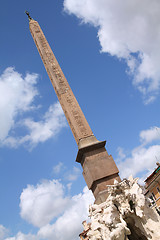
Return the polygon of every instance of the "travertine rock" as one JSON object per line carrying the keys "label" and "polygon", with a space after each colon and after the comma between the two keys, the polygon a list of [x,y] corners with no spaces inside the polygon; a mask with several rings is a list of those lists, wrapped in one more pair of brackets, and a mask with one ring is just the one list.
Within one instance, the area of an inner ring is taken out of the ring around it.
{"label": "travertine rock", "polygon": [[128,180],[126,179],[120,183],[116,182],[114,185],[108,186],[109,195],[106,201],[98,205],[91,205],[89,210],[91,221],[87,235],[88,239],[93,240],[114,240],[135,239],[149,240],[147,239],[160,240],[160,220],[159,215],[150,208],[148,200],[144,196],[142,187],[137,183],[138,179],[133,179],[131,176]]}

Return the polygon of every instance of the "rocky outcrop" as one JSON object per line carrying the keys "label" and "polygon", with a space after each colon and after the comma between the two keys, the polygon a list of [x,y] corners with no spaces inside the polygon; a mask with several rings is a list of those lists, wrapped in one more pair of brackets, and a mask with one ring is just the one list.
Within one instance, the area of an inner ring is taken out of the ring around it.
{"label": "rocky outcrop", "polygon": [[138,179],[133,179],[131,176],[128,180],[126,179],[120,183],[116,182],[114,185],[108,186],[109,195],[106,201],[98,205],[95,204],[90,206],[89,212],[91,220],[87,234],[87,239],[94,240],[124,240],[128,239],[130,240],[135,239],[149,240],[147,239],[160,240],[160,219],[158,214],[152,210],[149,206],[149,201],[144,196],[142,187],[137,183]]}

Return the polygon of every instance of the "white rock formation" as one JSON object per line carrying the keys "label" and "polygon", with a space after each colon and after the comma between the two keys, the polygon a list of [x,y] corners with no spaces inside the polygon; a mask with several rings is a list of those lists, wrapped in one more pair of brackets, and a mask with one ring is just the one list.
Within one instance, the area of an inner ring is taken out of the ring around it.
{"label": "white rock formation", "polygon": [[89,213],[90,213],[91,223],[88,231],[87,236],[89,240],[124,240],[128,239],[133,240],[139,239],[146,240],[151,239],[156,240],[160,240],[160,219],[159,215],[155,212],[148,206],[149,204],[143,193],[142,187],[137,183],[138,179],[134,179],[131,177],[127,180],[123,180],[121,183],[115,182],[116,185],[108,186],[109,195],[106,201],[98,205],[95,204],[90,206]]}

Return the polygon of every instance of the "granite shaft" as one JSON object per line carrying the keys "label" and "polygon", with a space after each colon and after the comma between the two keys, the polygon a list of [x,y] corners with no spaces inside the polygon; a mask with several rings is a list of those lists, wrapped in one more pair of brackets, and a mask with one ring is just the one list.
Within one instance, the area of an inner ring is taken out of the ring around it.
{"label": "granite shaft", "polygon": [[38,50],[45,67],[47,72],[55,91],[63,110],[71,129],[75,139],[78,145],[81,139],[89,137],[93,135],[92,131],[79,105],[66,79],[59,65],[57,60],[50,47],[37,21],[36,21],[32,19],[29,24],[30,30],[31,33]]}

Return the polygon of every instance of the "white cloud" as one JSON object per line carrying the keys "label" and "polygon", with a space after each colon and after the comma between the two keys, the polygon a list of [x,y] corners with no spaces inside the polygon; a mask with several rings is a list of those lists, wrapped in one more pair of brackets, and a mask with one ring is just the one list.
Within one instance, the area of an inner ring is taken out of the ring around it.
{"label": "white cloud", "polygon": [[118,164],[119,169],[122,177],[128,177],[131,175],[135,176],[139,176],[142,178],[144,178],[147,173],[148,175],[153,171],[156,166],[157,158],[159,158],[160,160],[160,145],[154,145],[152,146],[147,147],[149,148],[142,147],[132,150],[131,155],[131,156],[126,158],[125,161],[122,162]]}
{"label": "white cloud", "polygon": [[2,225],[0,225],[0,240],[3,240],[6,236],[7,238],[7,236],[9,232],[9,230]]}
{"label": "white cloud", "polygon": [[[56,180],[50,181],[47,180],[36,186],[27,186],[27,188],[23,190],[20,199],[21,217],[27,221],[35,226],[41,227],[36,235],[30,235],[33,240],[45,239],[50,240],[78,240],[79,233],[83,230],[82,223],[85,219],[88,219],[88,214],[89,204],[92,204],[94,200],[93,194],[90,192],[86,186],[83,190],[83,193],[69,197],[65,196],[64,191],[64,186],[60,182]],[[29,240],[29,235],[25,235],[19,232],[15,237],[6,239],[7,240]]]}
{"label": "white cloud", "polygon": [[130,74],[134,75],[133,83],[143,95],[146,104],[152,102],[155,98],[160,89],[160,70],[159,66],[160,58],[160,47],[159,49],[160,36],[159,32],[160,26],[160,13],[159,15],[160,4],[160,0],[129,0],[131,1],[123,0],[97,0],[64,0],[64,10],[70,14],[74,14],[85,23],[89,23],[98,29],[98,37],[102,48],[102,52],[106,52],[121,59],[125,59],[129,69]]}
{"label": "white cloud", "polygon": [[160,128],[156,127],[152,127],[152,128],[145,130],[141,131],[140,134],[140,139],[143,144],[146,144],[151,143],[156,140],[160,140]]}
{"label": "white cloud", "polygon": [[79,168],[75,167],[74,167],[72,171],[71,173],[70,171],[69,175],[68,173],[66,179],[69,181],[73,181],[77,180],[77,179],[80,175],[81,174],[81,170]]}
{"label": "white cloud", "polygon": [[[119,168],[121,177],[123,178],[130,177],[128,176],[132,175],[135,177],[140,177],[140,182],[143,183],[144,179],[155,169],[157,160],[160,160],[160,147],[159,143],[160,137],[159,132],[160,128],[156,127],[152,127],[149,129],[141,131],[139,135],[140,139],[141,145],[140,145],[132,150],[128,156],[123,154],[121,151],[122,148],[117,148],[121,150],[119,152],[118,150],[118,155],[117,159],[118,167]],[[155,145],[152,145],[154,141]]]}
{"label": "white cloud", "polygon": [[[45,142],[47,140],[56,136],[65,125],[66,127],[66,121],[61,107],[58,102],[50,106],[48,110],[39,121],[35,121],[30,117],[24,119],[22,114],[27,112],[28,115],[31,116],[31,112],[29,111],[39,107],[39,106],[34,105],[35,98],[38,94],[38,90],[36,86],[37,82],[38,74],[28,74],[24,77],[19,73],[14,70],[14,68],[8,67],[3,73],[0,77],[0,110],[1,114],[0,123],[0,146],[6,146],[16,148],[23,144],[25,146],[27,146],[31,149],[41,142]],[[27,134],[23,136],[16,136],[17,129],[20,129],[27,131]]]}
{"label": "white cloud", "polygon": [[38,95],[38,92],[34,85],[37,83],[38,74],[28,74],[24,77],[19,73],[14,70],[14,68],[10,67],[3,72],[3,73],[0,77],[0,111],[1,115],[0,120],[1,131],[0,132],[0,141],[2,141],[8,136],[9,132],[14,125],[17,115],[23,112],[25,112],[34,108],[33,102],[36,95]]}
{"label": "white cloud", "polygon": [[58,134],[61,129],[65,126],[66,126],[66,122],[65,117],[63,113],[63,111],[59,103],[60,102],[57,102],[49,107],[48,111],[45,114],[43,118],[43,120],[36,122],[34,120],[30,119],[25,119],[24,124],[25,127],[27,127],[30,133],[30,134],[26,136],[21,139],[21,142],[28,142],[32,145],[36,145],[40,142],[44,142],[50,138]]}
{"label": "white cloud", "polygon": [[12,135],[5,138],[1,143],[2,146],[6,146],[14,148],[20,147],[18,146],[22,145],[26,146],[30,149],[34,148],[38,143],[42,143],[46,141],[51,138],[55,137],[61,130],[62,128],[66,126],[66,120],[60,104],[57,102],[49,107],[48,111],[46,112],[40,121],[34,121],[34,120],[30,118],[22,119],[21,122],[20,127],[24,127],[28,132],[26,135],[17,137]]}
{"label": "white cloud", "polygon": [[67,184],[68,191],[70,191],[72,186],[72,183],[71,182]]}
{"label": "white cloud", "polygon": [[24,234],[20,232],[19,231],[15,237],[12,237],[6,238],[3,240],[40,240],[36,235],[28,234]]}
{"label": "white cloud", "polygon": [[59,174],[64,167],[64,164],[61,162],[60,162],[55,166],[53,168],[53,173],[58,174]]}
{"label": "white cloud", "polygon": [[41,227],[42,226],[49,223],[52,219],[62,213],[69,203],[69,199],[68,197],[64,197],[64,189],[61,183],[56,180],[50,181],[46,180],[36,186],[28,185],[26,189],[24,189],[20,197],[20,207],[21,211],[20,213],[22,218],[31,223],[35,226]]}
{"label": "white cloud", "polygon": [[117,160],[118,162],[123,160],[124,158],[125,160],[126,154],[124,153],[124,149],[120,147],[117,148],[117,153],[118,157]]}
{"label": "white cloud", "polygon": [[82,220],[83,222],[86,218],[87,220],[89,204],[93,203],[94,199],[92,194],[88,189],[86,186],[83,191],[83,194],[79,194],[75,196],[71,199],[72,201],[72,205],[67,208],[62,216],[58,218],[58,220],[53,224],[49,224],[41,228],[38,233],[38,236],[42,238],[42,239],[53,240],[51,239],[58,240],[78,240],[79,238],[79,233],[83,230],[82,225]]}
{"label": "white cloud", "polygon": [[[67,169],[65,165],[63,164],[65,163],[60,162],[55,166],[53,168],[53,173],[57,175],[58,174],[63,171],[63,178],[65,180],[71,182],[76,181],[81,174],[81,170],[77,167],[73,167],[73,169],[69,170],[67,170],[65,169]],[[69,190],[72,184],[70,183],[68,184]],[[66,170],[66,171],[64,173],[64,170]]]}
{"label": "white cloud", "polygon": [[[66,197],[64,193],[64,186],[60,182],[56,180],[50,181],[46,180],[36,186],[28,185],[26,189],[24,189],[21,195],[20,200],[21,216],[30,223],[36,226],[40,227],[37,234],[26,234],[19,232],[14,236],[6,238],[1,233],[1,226],[0,229],[0,240],[54,240],[79,240],[79,233],[83,231],[82,222],[88,219],[89,204],[93,204],[94,200],[93,194],[90,192],[86,186],[81,193],[72,197]],[[7,231],[3,226],[2,232]],[[54,224],[52,220],[56,220]],[[60,212],[62,214],[59,216]]]}

